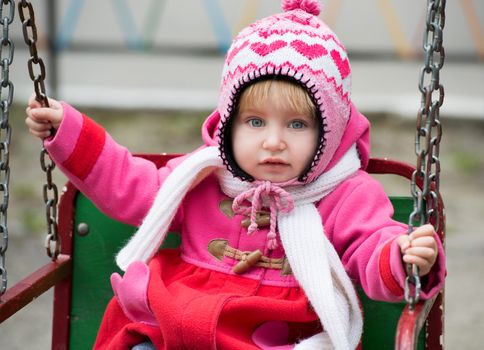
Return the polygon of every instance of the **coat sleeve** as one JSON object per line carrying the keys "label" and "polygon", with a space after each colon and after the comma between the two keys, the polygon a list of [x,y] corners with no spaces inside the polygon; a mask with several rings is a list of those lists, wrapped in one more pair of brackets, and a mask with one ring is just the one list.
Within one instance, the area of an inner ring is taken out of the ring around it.
{"label": "coat sleeve", "polygon": [[[89,118],[65,103],[62,103],[64,108],[64,118],[54,137],[44,140],[44,145],[55,163],[76,187],[89,198],[105,214],[119,221],[132,225],[139,226],[147,213],[162,183],[171,172],[174,167],[181,162],[180,157],[171,161],[165,166],[159,169],[150,161],[134,156],[124,147],[116,143],[104,129]],[[174,221],[175,228],[182,214],[180,209]]]}
{"label": "coat sleeve", "polygon": [[[407,234],[407,225],[392,220],[393,208],[381,185],[366,173],[350,180],[332,193],[325,204],[325,208],[320,208],[325,222],[325,230],[339,255],[350,277],[356,284],[360,285],[368,296],[373,299],[387,301],[399,301],[403,298],[405,275],[404,266],[396,239],[399,235]],[[439,252],[437,260],[430,273],[422,279],[422,298],[426,299],[431,297],[441,289],[445,276],[445,262],[444,251],[440,239],[436,236]]]}

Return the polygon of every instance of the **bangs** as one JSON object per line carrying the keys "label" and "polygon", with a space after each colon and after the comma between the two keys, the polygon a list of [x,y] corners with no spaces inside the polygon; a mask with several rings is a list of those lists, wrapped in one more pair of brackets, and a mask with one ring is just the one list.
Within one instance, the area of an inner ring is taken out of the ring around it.
{"label": "bangs", "polygon": [[313,118],[317,117],[316,106],[305,89],[298,84],[287,80],[279,80],[269,79],[257,82],[248,86],[243,92],[237,109],[250,107],[262,102],[272,99],[272,102],[277,104],[279,107],[292,110],[299,114],[309,115]]}

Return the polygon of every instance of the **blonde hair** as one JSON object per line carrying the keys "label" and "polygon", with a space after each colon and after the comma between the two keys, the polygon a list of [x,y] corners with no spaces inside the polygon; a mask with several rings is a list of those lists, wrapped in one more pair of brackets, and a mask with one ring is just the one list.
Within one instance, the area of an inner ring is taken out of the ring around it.
{"label": "blonde hair", "polygon": [[298,84],[298,83],[287,80],[279,80],[270,79],[266,80],[263,80],[250,85],[244,90],[239,100],[236,113],[242,108],[255,105],[257,103],[272,98],[274,102],[282,107],[291,109],[305,115],[309,115],[316,119],[317,117],[317,107],[305,89]]}

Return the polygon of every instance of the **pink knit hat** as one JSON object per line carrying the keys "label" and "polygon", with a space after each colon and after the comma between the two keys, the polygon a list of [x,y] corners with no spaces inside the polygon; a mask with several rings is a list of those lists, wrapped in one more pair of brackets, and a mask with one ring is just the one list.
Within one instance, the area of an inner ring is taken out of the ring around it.
{"label": "pink knit hat", "polygon": [[264,18],[243,29],[234,40],[227,53],[222,76],[218,108],[221,118],[219,131],[221,154],[226,165],[236,176],[251,180],[250,175],[244,173],[235,162],[231,153],[228,126],[243,88],[252,82],[274,76],[288,79],[296,82],[306,89],[319,110],[321,119],[321,140],[310,169],[298,179],[305,183],[311,182],[323,173],[339,145],[350,115],[350,101],[351,71],[345,48],[327,25],[318,18],[320,6],[317,0],[282,0],[282,7],[285,12]]}

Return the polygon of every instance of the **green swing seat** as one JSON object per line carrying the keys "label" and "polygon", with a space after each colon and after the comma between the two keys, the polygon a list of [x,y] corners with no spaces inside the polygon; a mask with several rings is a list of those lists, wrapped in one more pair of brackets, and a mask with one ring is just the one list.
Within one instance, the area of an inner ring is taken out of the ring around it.
{"label": "green swing seat", "polygon": [[[113,294],[109,281],[109,275],[118,270],[114,263],[113,257],[133,233],[135,228],[110,219],[103,214],[69,182],[61,199],[59,210],[59,231],[62,235],[62,249],[61,256],[70,256],[72,270],[67,277],[55,287],[54,300],[53,349],[91,349],[106,306]],[[413,312],[403,303],[387,303],[370,300],[363,292],[359,291],[363,306],[365,323],[362,344],[362,349],[391,349],[395,348],[406,349],[441,349],[440,340],[442,332],[441,303],[442,293],[434,300],[418,304]],[[409,166],[392,161],[371,159],[369,172],[398,174],[410,178],[413,169]],[[395,219],[406,222],[413,207],[413,200],[407,196],[391,198],[395,211]],[[160,167],[175,155],[144,155]],[[176,247],[180,242],[179,235],[171,232],[165,243],[165,247]],[[422,327],[426,330],[417,335]]]}

